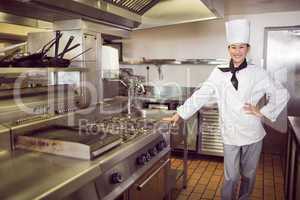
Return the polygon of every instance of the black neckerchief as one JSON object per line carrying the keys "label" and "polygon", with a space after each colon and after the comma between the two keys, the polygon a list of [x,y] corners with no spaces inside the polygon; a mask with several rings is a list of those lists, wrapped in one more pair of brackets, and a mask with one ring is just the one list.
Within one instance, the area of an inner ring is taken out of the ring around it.
{"label": "black neckerchief", "polygon": [[230,61],[229,68],[218,68],[223,72],[231,72],[232,74],[231,81],[235,89],[238,90],[238,81],[236,77],[236,72],[243,69],[247,67],[247,63],[246,59],[238,66],[240,67],[234,67],[233,60],[231,59]]}

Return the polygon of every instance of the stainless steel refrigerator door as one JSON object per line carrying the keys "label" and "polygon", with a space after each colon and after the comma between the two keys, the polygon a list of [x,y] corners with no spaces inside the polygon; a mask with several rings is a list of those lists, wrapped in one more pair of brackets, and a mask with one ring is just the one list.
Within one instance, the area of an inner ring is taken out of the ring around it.
{"label": "stainless steel refrigerator door", "polygon": [[299,107],[300,103],[300,27],[271,27],[265,29],[265,37],[264,58],[265,64],[264,66],[271,76],[278,80],[285,86],[286,86],[291,96],[288,106],[288,115],[296,116],[300,116],[300,111]]}

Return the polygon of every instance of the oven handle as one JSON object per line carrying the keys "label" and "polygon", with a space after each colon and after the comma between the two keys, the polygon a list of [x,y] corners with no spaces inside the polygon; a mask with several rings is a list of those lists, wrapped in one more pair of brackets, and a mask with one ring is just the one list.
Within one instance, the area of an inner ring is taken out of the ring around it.
{"label": "oven handle", "polygon": [[141,191],[146,184],[156,175],[158,174],[160,170],[166,166],[170,161],[169,157],[163,164],[148,177],[144,182],[137,186],[137,190],[140,191]]}

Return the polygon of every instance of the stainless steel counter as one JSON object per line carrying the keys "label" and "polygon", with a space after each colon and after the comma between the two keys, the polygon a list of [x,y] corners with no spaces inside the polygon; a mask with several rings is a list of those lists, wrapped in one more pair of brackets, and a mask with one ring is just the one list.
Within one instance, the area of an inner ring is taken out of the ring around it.
{"label": "stainless steel counter", "polygon": [[98,166],[97,162],[93,162],[51,155],[19,150],[12,152],[1,152],[0,159],[0,174],[1,178],[0,187],[0,199],[44,199],[42,198],[51,199],[57,199],[60,197],[67,195],[86,184],[102,173]]}
{"label": "stainless steel counter", "polygon": [[120,159],[118,155],[121,151],[130,153],[133,147],[138,149],[142,144],[142,140],[148,140],[153,137],[156,133],[147,136],[122,145],[97,158],[97,159],[90,161],[75,159],[47,154],[20,150],[16,150],[12,152],[5,151],[0,153],[0,174],[1,178],[0,185],[0,199],[14,199],[18,200],[35,199],[59,199],[68,195],[100,176],[102,173],[102,169],[106,169],[110,167]]}
{"label": "stainless steel counter", "polygon": [[165,97],[160,97],[160,98],[152,96],[141,96],[137,98],[139,100],[151,102],[160,103],[175,101],[179,103],[183,103],[187,98],[186,96],[168,97],[164,98]]}
{"label": "stainless steel counter", "polygon": [[[128,152],[129,155],[135,148],[139,148],[143,146],[143,141],[150,141],[155,137],[156,133],[154,133],[121,145],[99,157],[92,161],[86,160],[75,159],[61,156],[57,156],[48,154],[21,150],[10,151],[4,150],[0,151],[0,175],[1,179],[0,184],[0,199],[14,199],[18,200],[35,199],[54,199],[56,200],[67,196],[90,182],[94,180],[102,174],[104,170],[109,169],[112,165],[116,163],[121,159],[118,155],[122,152]],[[126,99],[120,98],[116,100],[107,101],[103,104],[104,107],[117,106],[114,104],[122,104]],[[1,130],[0,136],[9,135],[9,130],[4,127]]]}

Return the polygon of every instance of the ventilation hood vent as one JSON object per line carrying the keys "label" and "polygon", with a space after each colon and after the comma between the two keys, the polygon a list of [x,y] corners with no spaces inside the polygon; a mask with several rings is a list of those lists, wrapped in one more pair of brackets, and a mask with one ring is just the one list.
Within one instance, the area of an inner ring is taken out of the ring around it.
{"label": "ventilation hood vent", "polygon": [[161,0],[102,0],[104,1],[112,4],[126,9],[137,14],[142,15],[150,9],[160,1]]}

